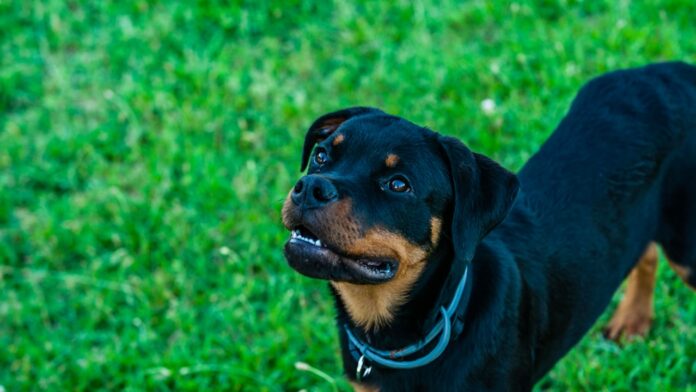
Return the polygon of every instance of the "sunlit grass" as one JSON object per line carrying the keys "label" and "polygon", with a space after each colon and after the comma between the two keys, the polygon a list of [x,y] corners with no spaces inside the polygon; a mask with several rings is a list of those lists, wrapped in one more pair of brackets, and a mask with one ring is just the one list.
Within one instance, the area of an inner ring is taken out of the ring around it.
{"label": "sunlit grass", "polygon": [[[278,214],[283,198],[299,174],[299,152],[306,127],[320,114],[349,105],[373,105],[466,141],[472,148],[490,155],[517,170],[556,126],[580,85],[592,76],[611,69],[673,58],[696,62],[696,3],[687,0],[632,3],[607,1],[463,2],[257,2],[248,6],[211,1],[188,3],[129,0],[123,1],[0,1],[0,386],[6,390],[206,390],[328,390],[349,388],[341,373],[332,304],[325,284],[299,276],[287,267],[280,250],[286,237]],[[696,390],[696,298],[662,265],[656,298],[657,320],[649,338],[620,347],[602,340],[597,327],[541,384],[548,390]]]}

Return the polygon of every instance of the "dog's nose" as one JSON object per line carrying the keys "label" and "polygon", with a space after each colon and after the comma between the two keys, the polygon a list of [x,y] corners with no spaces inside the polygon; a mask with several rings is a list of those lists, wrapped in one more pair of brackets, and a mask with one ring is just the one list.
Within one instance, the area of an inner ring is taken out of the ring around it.
{"label": "dog's nose", "polygon": [[321,176],[315,175],[309,175],[301,178],[294,187],[291,196],[293,202],[300,207],[311,208],[318,208],[338,199],[338,192],[334,185],[327,179]]}

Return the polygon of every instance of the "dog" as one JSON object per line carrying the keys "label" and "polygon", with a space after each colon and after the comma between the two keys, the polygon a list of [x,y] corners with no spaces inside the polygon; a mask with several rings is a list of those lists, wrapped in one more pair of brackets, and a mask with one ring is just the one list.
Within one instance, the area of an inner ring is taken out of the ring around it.
{"label": "dog", "polygon": [[336,318],[344,370],[356,391],[448,390],[473,391],[528,391],[581,339],[608,305],[615,291],[630,273],[627,294],[606,331],[608,337],[645,333],[652,317],[652,292],[658,243],[677,272],[690,287],[696,287],[696,182],[690,177],[696,174],[696,68],[679,61],[608,73],[585,84],[555,131],[516,176],[483,154],[473,152],[459,141],[371,107],[354,107],[323,115],[310,126],[304,141],[301,170],[309,169],[290,191],[281,211],[284,225],[291,233],[283,251],[290,266],[305,276],[327,280],[336,303]]}

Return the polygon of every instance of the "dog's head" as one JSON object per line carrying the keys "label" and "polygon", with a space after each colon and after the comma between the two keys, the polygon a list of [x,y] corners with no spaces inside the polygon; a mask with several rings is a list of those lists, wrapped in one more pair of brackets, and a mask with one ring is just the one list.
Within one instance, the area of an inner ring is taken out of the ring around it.
{"label": "dog's head", "polygon": [[[304,275],[332,281],[356,321],[361,324],[379,324],[387,319],[394,306],[403,302],[408,292],[430,262],[429,255],[442,244],[451,247],[457,263],[469,263],[481,239],[504,218],[509,210],[518,188],[515,176],[488,158],[472,152],[456,139],[443,136],[400,118],[372,108],[356,107],[327,114],[316,120],[309,129],[305,138],[301,170],[308,167],[307,176],[301,177],[287,197],[282,212],[284,226],[293,233],[285,246],[285,255],[290,265]],[[359,308],[373,308],[378,315],[359,317]]]}

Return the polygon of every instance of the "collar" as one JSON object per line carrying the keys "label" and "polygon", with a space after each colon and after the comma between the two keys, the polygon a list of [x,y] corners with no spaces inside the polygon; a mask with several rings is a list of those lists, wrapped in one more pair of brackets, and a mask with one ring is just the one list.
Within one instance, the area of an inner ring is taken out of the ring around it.
{"label": "collar", "polygon": [[[467,264],[461,279],[458,284],[451,302],[448,307],[442,306],[439,311],[439,319],[424,339],[400,349],[392,350],[380,350],[359,339],[352,333],[348,324],[343,325],[348,338],[348,347],[351,354],[357,362],[356,379],[359,381],[370,375],[372,368],[371,363],[385,368],[398,369],[411,369],[427,365],[437,359],[446,349],[450,341],[457,338],[464,329],[463,317],[471,294],[471,273]],[[405,357],[415,355],[419,353],[438,337],[437,343],[431,350],[414,359],[405,360]]]}

